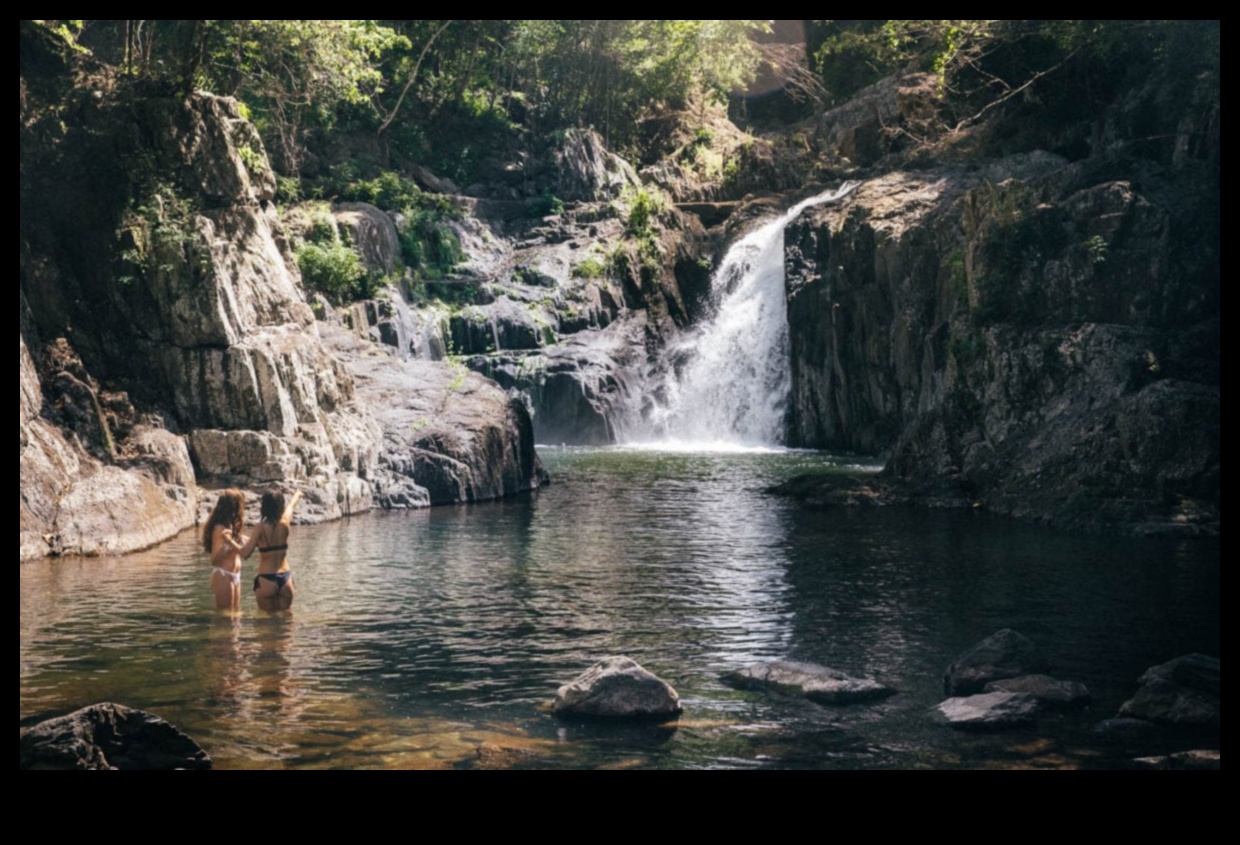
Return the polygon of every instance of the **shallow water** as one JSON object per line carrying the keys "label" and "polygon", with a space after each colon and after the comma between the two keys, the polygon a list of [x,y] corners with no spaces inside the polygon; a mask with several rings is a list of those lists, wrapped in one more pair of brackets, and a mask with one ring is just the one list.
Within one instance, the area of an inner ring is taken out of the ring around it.
{"label": "shallow water", "polygon": [[[543,451],[556,483],[538,496],[501,504],[371,516],[294,532],[297,603],[289,618],[267,618],[255,611],[250,596],[240,620],[217,618],[207,587],[209,566],[189,534],[150,552],[121,560],[49,561],[20,568],[20,714],[24,723],[102,700],[155,711],[197,738],[222,768],[806,768],[1107,767],[1124,756],[1095,744],[1088,728],[1115,713],[1145,668],[1192,650],[1219,655],[1219,543],[1081,538],[976,514],[895,509],[810,512],[760,493],[761,488],[797,472],[831,471],[838,462],[809,452],[687,453],[619,449]],[[1050,652],[1058,676],[1086,682],[1095,693],[1094,713],[1042,722],[1037,729],[999,736],[965,736],[931,724],[925,712],[941,699],[941,671],[957,654],[1004,626],[1022,630]],[[616,728],[557,722],[544,709],[556,690],[598,658],[629,655],[677,686],[687,709],[679,728]],[[729,690],[717,676],[751,662],[779,658],[806,660],[877,677],[902,693],[878,706],[843,709]]]}

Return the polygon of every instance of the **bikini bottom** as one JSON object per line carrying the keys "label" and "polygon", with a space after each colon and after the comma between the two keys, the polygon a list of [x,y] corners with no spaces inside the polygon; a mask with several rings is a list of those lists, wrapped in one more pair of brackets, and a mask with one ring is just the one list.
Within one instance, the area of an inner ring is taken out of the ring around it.
{"label": "bikini bottom", "polygon": [[265,580],[276,585],[277,589],[275,596],[279,596],[287,586],[291,583],[292,575],[290,570],[285,572],[270,574],[261,574],[256,577],[254,581],[254,593],[259,590],[261,581]]}

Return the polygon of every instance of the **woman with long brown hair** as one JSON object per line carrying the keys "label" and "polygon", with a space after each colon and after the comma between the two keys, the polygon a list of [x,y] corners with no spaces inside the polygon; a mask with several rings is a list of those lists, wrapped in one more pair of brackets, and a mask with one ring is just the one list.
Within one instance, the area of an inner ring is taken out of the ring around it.
{"label": "woman with long brown hair", "polygon": [[270,613],[289,611],[295,596],[291,570],[288,561],[289,540],[294,512],[303,497],[300,491],[295,492],[287,503],[281,491],[269,491],[263,495],[261,505],[261,521],[247,549],[247,554],[256,548],[260,555],[260,563],[258,573],[254,581],[254,592],[259,609]]}
{"label": "woman with long brown hair", "polygon": [[203,542],[205,550],[210,556],[212,571],[210,583],[218,610],[236,610],[240,609],[242,560],[245,555],[249,541],[243,534],[245,519],[245,496],[237,490],[226,490],[221,493],[211,516],[204,529]]}

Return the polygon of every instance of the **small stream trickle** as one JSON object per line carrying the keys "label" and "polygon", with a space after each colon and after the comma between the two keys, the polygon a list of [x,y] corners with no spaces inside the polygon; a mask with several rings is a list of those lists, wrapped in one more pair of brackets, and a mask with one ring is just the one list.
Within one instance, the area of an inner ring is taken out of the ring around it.
{"label": "small stream trickle", "polygon": [[732,244],[712,281],[713,312],[709,319],[669,347],[665,356],[672,362],[661,394],[666,400],[649,415],[643,440],[700,448],[769,447],[783,444],[788,397],[791,391],[790,354],[785,287],[784,232],[788,224],[810,207],[838,201],[853,192],[861,183],[851,182],[806,200]]}

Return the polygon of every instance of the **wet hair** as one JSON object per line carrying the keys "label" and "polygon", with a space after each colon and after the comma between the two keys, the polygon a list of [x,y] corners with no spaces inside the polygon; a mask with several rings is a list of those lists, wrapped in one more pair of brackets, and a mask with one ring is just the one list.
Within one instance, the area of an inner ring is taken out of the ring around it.
{"label": "wet hair", "polygon": [[277,525],[284,516],[286,505],[285,495],[278,490],[270,490],[262,495],[261,506],[261,517],[262,521],[273,526]]}
{"label": "wet hair", "polygon": [[209,555],[213,550],[213,538],[215,527],[220,526],[232,531],[235,536],[239,536],[244,529],[245,517],[245,501],[244,496],[239,490],[226,490],[221,492],[211,516],[205,526],[203,540],[205,550]]}

